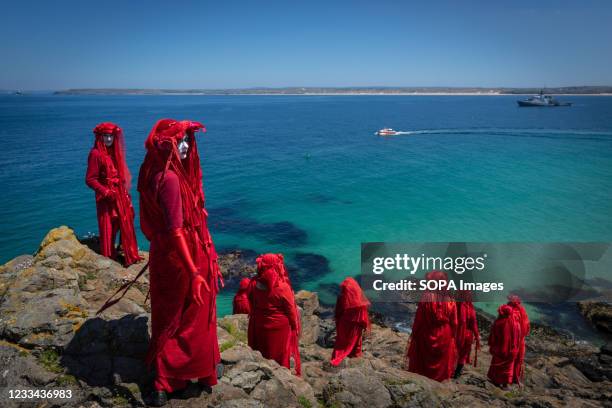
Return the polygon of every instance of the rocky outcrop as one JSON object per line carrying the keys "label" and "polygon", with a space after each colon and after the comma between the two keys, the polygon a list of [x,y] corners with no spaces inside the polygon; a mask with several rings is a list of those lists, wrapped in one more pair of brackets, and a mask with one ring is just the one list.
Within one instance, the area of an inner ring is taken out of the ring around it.
{"label": "rocky outcrop", "polygon": [[609,335],[612,335],[612,304],[601,302],[579,302],[578,305],[580,311],[585,318],[598,330]]}
{"label": "rocky outcrop", "polygon": [[[364,357],[346,360],[338,367],[332,367],[329,363],[335,336],[335,325],[328,310],[323,314],[316,292],[299,291],[296,295],[302,322],[301,350],[303,377],[298,379],[287,369],[251,350],[246,343],[247,315],[231,315],[218,320],[218,338],[225,370],[220,382],[211,393],[184,400],[174,398],[169,402],[172,407],[433,407],[475,406],[490,407],[528,406],[539,407],[581,406],[585,407],[612,406],[612,347],[606,346],[600,348],[577,342],[546,327],[535,324],[527,342],[525,387],[501,390],[488,381],[486,375],[491,358],[485,345],[480,352],[478,367],[466,366],[462,378],[441,383],[403,370],[404,355],[409,335],[384,326],[384,316],[375,320],[371,332],[364,341]],[[0,267],[0,388],[70,388],[73,392],[72,399],[47,401],[52,406],[108,407],[113,406],[144,406],[143,398],[150,390],[150,374],[141,362],[148,345],[150,328],[149,307],[147,303],[148,281],[146,273],[119,303],[99,316],[94,313],[118,287],[138,274],[145,262],[126,268],[97,254],[79,242],[69,228],[61,227],[48,232],[35,256],[20,256]],[[227,258],[222,258],[221,265],[226,277],[241,277],[247,265],[234,253]],[[484,333],[490,322],[490,317],[483,314],[478,317]],[[22,406],[22,401],[5,400],[3,406]],[[584,314],[601,316],[597,307]],[[401,309],[409,313],[415,305],[406,305]]]}

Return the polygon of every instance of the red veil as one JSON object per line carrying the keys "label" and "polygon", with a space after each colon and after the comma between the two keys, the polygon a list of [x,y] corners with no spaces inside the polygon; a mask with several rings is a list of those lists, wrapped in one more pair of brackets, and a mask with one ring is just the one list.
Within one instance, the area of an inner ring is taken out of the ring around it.
{"label": "red veil", "polygon": [[514,375],[514,382],[519,383],[523,381],[524,373],[524,368],[523,366],[525,354],[525,337],[530,333],[530,322],[526,311],[522,305],[520,297],[516,295],[510,295],[508,298],[508,305],[512,308],[514,320],[517,320],[520,326],[521,333],[518,356],[515,362]]}
{"label": "red veil", "polygon": [[368,307],[370,303],[366,297],[358,283],[352,277],[348,277],[340,284],[341,290],[337,300],[335,309],[336,331],[336,337],[334,347],[330,361],[331,365],[336,366],[340,364],[345,357],[358,357],[362,355],[362,344],[364,331],[370,332],[370,322],[368,314]]}
{"label": "red veil", "polygon": [[251,280],[248,278],[243,278],[239,284],[239,288],[233,299],[233,314],[250,314],[250,306],[248,296],[250,288],[250,284]]}
{"label": "red veil", "polygon": [[[97,125],[93,130],[95,137],[94,145],[92,151],[97,151],[99,155],[100,164],[107,169],[107,184],[99,189],[106,188],[113,191],[115,199],[116,207],[119,218],[119,227],[122,247],[123,247],[126,265],[130,265],[142,259],[139,255],[134,227],[134,213],[132,204],[129,195],[129,191],[131,184],[131,175],[127,166],[125,158],[125,142],[122,129],[116,124],[109,122],[104,122]],[[111,134],[115,137],[112,146],[108,147],[103,143],[103,134]],[[111,169],[116,169],[118,176],[118,180],[113,177]],[[110,225],[104,227],[100,227],[110,229]],[[115,245],[111,241],[110,245]],[[112,211],[109,207],[108,211]]]}
{"label": "red veil", "polygon": [[498,385],[503,385],[515,382],[516,372],[516,363],[520,349],[521,333],[521,329],[518,320],[514,318],[512,307],[508,305],[501,305],[498,309],[498,317],[492,325],[488,342],[492,359],[488,374],[489,379],[494,383]]}
{"label": "red veil", "polygon": [[[338,321],[342,316],[343,312],[348,311],[346,310],[366,307],[366,312],[365,316],[367,317],[367,308],[371,304],[363,292],[363,291],[355,279],[351,277],[347,277],[340,285],[341,291],[335,306],[335,317]],[[371,327],[369,319],[368,317],[365,322],[365,327],[366,331],[369,331]]]}
{"label": "red veil", "polygon": [[[457,362],[457,351],[455,341],[457,322],[457,316],[456,305],[446,290],[425,291],[419,301],[405,358],[405,365],[409,371],[423,375],[438,381],[442,381],[451,378]],[[426,279],[430,281],[444,281],[448,279],[446,273],[441,271],[433,271],[426,274]]]}
{"label": "red veil", "polygon": [[[123,131],[119,126],[111,122],[104,122],[99,124],[94,128],[93,132],[95,135],[94,148],[98,149],[101,154],[109,159],[110,159],[112,154],[112,159],[121,179],[124,182],[126,190],[129,191],[131,184],[131,174],[127,166],[125,158],[125,143]],[[113,145],[109,148],[107,148],[103,141],[102,134],[114,134],[114,140]]]}
{"label": "red veil", "polygon": [[467,363],[472,363],[470,359],[472,344],[476,343],[475,352],[473,363],[475,367],[477,364],[477,354],[480,347],[479,338],[479,333],[476,314],[472,299],[472,292],[466,291],[458,291],[457,302],[457,306],[458,324],[456,336],[456,340],[458,352],[458,364],[463,365]]}
{"label": "red veil", "polygon": [[[294,358],[295,363],[296,375],[301,376],[301,363],[299,351],[299,337],[301,329],[299,314],[294,295],[284,263],[284,255],[268,253],[257,257],[257,277],[252,279],[249,291],[250,307],[248,334],[248,342],[250,347],[261,352],[264,357],[273,359],[283,366],[290,368],[290,356]],[[258,283],[265,285],[266,289],[262,290],[258,288]]]}
{"label": "red veil", "polygon": [[[205,213],[199,210],[204,208],[205,199],[202,184],[202,175],[195,134],[198,131],[206,132],[204,125],[198,122],[184,121],[176,121],[172,119],[162,119],[157,122],[150,133],[145,143],[147,153],[140,170],[138,188],[141,193],[141,226],[144,234],[150,241],[156,232],[162,229],[163,215],[160,208],[154,203],[155,197],[147,194],[150,190],[149,181],[156,174],[162,170],[163,174],[159,181],[161,185],[165,172],[170,169],[178,175],[184,217],[186,224],[193,228],[202,242],[206,242],[207,234],[202,230],[205,225]],[[182,138],[186,131],[189,138],[190,152],[185,160],[181,162],[177,147],[178,140]]]}

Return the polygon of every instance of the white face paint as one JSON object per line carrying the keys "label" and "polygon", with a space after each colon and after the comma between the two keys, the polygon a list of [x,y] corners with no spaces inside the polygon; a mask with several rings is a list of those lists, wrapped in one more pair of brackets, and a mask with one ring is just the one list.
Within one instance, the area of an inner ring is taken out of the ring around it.
{"label": "white face paint", "polygon": [[111,147],[114,141],[114,135],[112,134],[103,134],[102,136],[103,142],[106,147]]}
{"label": "white face paint", "polygon": [[190,136],[186,135],[179,141],[178,147],[177,145],[178,149],[179,155],[181,159],[186,159],[188,154],[189,146],[188,141]]}

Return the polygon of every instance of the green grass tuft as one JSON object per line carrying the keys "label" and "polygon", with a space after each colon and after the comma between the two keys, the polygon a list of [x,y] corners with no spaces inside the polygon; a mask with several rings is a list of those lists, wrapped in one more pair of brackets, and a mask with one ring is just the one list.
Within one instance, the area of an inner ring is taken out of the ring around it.
{"label": "green grass tuft", "polygon": [[60,365],[59,358],[59,354],[55,350],[51,349],[45,349],[40,355],[38,359],[39,363],[49,371],[56,373],[62,373],[64,368]]}
{"label": "green grass tuft", "polygon": [[297,400],[301,407],[306,408],[312,408],[312,403],[304,396],[298,396]]}
{"label": "green grass tuft", "polygon": [[78,384],[78,380],[74,376],[66,374],[64,374],[56,378],[55,383],[60,387],[64,387],[72,385],[76,385]]}

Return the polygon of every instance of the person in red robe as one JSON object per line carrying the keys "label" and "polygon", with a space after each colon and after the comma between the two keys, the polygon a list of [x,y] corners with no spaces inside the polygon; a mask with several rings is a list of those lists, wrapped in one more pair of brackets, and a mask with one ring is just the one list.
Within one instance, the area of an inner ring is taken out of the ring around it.
{"label": "person in red robe", "polygon": [[[457,362],[457,352],[455,339],[457,324],[457,313],[456,304],[445,290],[425,291],[419,301],[405,358],[405,365],[408,371],[426,376],[437,381],[442,381],[452,378]],[[425,276],[428,281],[435,281],[442,282],[448,280],[447,273],[440,271],[431,271]]]}
{"label": "person in red robe", "polygon": [[260,351],[264,358],[272,359],[285,367],[290,368],[290,358],[294,357],[296,375],[301,376],[301,366],[298,345],[300,330],[299,316],[293,291],[289,283],[282,254],[270,254],[261,255],[257,259],[257,276],[251,280],[249,292],[250,310],[248,330],[248,344],[252,349]]}
{"label": "person in red robe", "polygon": [[530,322],[526,311],[522,305],[519,296],[515,295],[510,295],[508,298],[508,305],[512,307],[514,317],[519,323],[521,330],[521,336],[519,346],[519,353],[515,365],[513,382],[519,384],[523,382],[524,372],[525,343],[525,339],[530,331]]}
{"label": "person in red robe", "polygon": [[217,261],[218,257],[208,229],[200,163],[195,134],[198,130],[205,131],[204,126],[197,122],[164,119],[157,122],[150,133],[145,145],[147,152],[139,173],[138,188],[140,195],[140,217],[142,231],[150,242],[150,282],[152,334],[146,362],[157,371],[150,405],[161,406],[167,401],[166,393],[184,389],[190,379],[198,379],[203,388],[210,391],[210,386],[217,384],[217,371],[220,358],[217,336],[216,311],[216,298],[219,288],[223,283]]}
{"label": "person in red robe", "polygon": [[519,321],[514,318],[512,306],[506,305],[501,305],[498,310],[498,317],[492,325],[488,341],[490,354],[492,355],[491,363],[488,372],[488,378],[495,384],[499,386],[504,387],[514,382],[516,377],[515,372],[516,364],[519,354],[521,335],[521,330]]}
{"label": "person in red robe", "polygon": [[471,356],[472,346],[474,343],[476,347],[473,363],[475,366],[477,363],[477,352],[480,347],[480,337],[474,305],[473,305],[471,292],[467,291],[459,291],[457,301],[457,307],[458,325],[456,333],[456,340],[458,355],[457,367],[453,377],[458,378],[461,374],[465,364],[472,364]]}
{"label": "person in red robe", "polygon": [[120,239],[123,252],[123,260],[125,267],[143,259],[139,256],[134,224],[134,211],[129,193],[131,181],[131,176],[125,160],[124,136],[121,127],[108,121],[97,125],[93,131],[95,138],[94,145],[88,156],[88,164],[85,181],[88,186],[95,191],[97,214],[99,229],[100,253],[105,256],[117,260],[117,252],[115,246],[116,234],[120,231]]}
{"label": "person in red robe", "polygon": [[240,282],[238,290],[234,297],[233,302],[233,314],[250,314],[250,307],[248,295],[249,294],[250,282],[251,280],[248,278],[243,278]]}
{"label": "person in red robe", "polygon": [[341,291],[338,297],[335,309],[336,333],[336,339],[330,363],[334,366],[338,366],[345,357],[358,357],[362,355],[362,340],[364,332],[370,331],[370,323],[368,313],[369,302],[359,285],[353,278],[348,277],[341,283]]}

